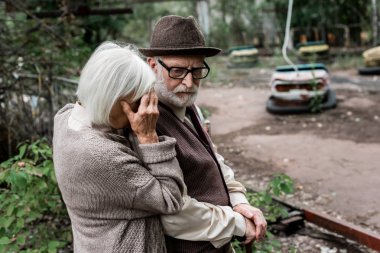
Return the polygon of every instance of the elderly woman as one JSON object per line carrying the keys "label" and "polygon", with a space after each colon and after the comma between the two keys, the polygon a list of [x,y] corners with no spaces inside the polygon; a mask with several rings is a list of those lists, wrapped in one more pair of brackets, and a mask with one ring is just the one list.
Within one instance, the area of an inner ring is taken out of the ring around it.
{"label": "elderly woman", "polygon": [[175,140],[164,136],[157,136],[155,129],[158,117],[157,98],[152,88],[155,81],[154,74],[147,64],[131,49],[107,41],[99,46],[87,62],[81,74],[77,94],[80,103],[66,105],[55,116],[53,145],[55,169],[59,187],[71,218],[74,242],[74,252],[84,253],[137,252],[166,252],[164,236],[158,215],[178,212],[182,206],[182,196],[184,189],[183,176],[176,159]]}

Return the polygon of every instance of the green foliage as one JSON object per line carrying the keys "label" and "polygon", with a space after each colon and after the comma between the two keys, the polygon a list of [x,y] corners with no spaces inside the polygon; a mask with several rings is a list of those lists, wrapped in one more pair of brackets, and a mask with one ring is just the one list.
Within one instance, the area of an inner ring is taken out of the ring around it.
{"label": "green foliage", "polygon": [[[281,242],[275,238],[273,234],[268,231],[267,230],[266,236],[264,240],[260,242],[253,242],[252,248],[252,252],[255,253],[281,253]],[[247,251],[244,251],[244,246],[239,242],[235,240],[235,241],[232,242],[232,245],[236,253],[244,253]]]}
{"label": "green foliage", "polygon": [[200,107],[201,112],[204,118],[204,119],[208,119],[211,115],[211,113],[208,108],[204,107]]}
{"label": "green foliage", "polygon": [[276,174],[272,180],[269,184],[266,191],[267,193],[271,193],[275,195],[276,197],[280,197],[284,195],[291,194],[294,192],[294,183],[293,179],[288,176],[284,174]]}
{"label": "green foliage", "polygon": [[[370,6],[370,0],[331,0],[327,2],[323,0],[318,0],[314,1],[294,1],[293,4],[292,27],[302,27],[304,28],[314,26],[325,26],[331,24],[346,24],[365,23],[369,23],[368,6]],[[269,5],[273,5],[278,12],[277,13],[281,22],[285,27],[285,23],[287,12],[283,10],[287,10],[288,1],[280,0],[269,0],[265,2]]]}
{"label": "green foliage", "polygon": [[[157,19],[163,15],[172,14],[196,16],[193,2],[159,4],[155,3],[143,4],[130,4],[112,1],[93,2],[89,1],[47,1],[27,0],[25,1],[0,1],[0,8],[0,103],[0,142],[0,160],[7,159],[16,153],[16,145],[26,139],[35,140],[45,135],[51,141],[53,129],[53,118],[56,112],[65,104],[75,102],[76,98],[75,93],[80,72],[91,53],[100,43],[106,40],[115,40],[126,43],[133,43],[139,46],[148,45],[151,30]],[[81,5],[87,5],[91,8],[118,8],[133,7],[134,14],[113,15],[101,16],[97,15],[83,16],[65,15],[55,18],[46,18],[28,17],[29,13],[47,11],[74,10]]]}
{"label": "green foliage", "polygon": [[[313,113],[317,113],[321,111],[321,106],[323,102],[324,98],[324,95],[317,94],[311,98],[309,103],[310,111]],[[310,84],[312,88],[313,91],[316,92],[318,91],[318,84],[315,78],[315,74],[313,70],[312,72],[313,78]]]}
{"label": "green foliage", "polygon": [[232,46],[248,44],[252,44],[254,35],[260,31],[261,21],[259,17],[260,12],[255,0],[237,0],[235,1],[221,0],[211,4],[210,9],[217,10],[219,11],[221,15],[216,15],[212,16],[212,20],[213,24],[210,33],[210,44],[221,48],[226,49]]}
{"label": "green foliage", "polygon": [[229,28],[230,30],[230,28],[228,24],[220,20],[216,20],[215,24],[212,28],[210,32],[210,45],[215,46],[221,48],[228,49],[231,43],[225,36],[226,34],[230,34]]}
{"label": "green foliage", "polygon": [[[247,196],[248,200],[251,205],[261,209],[266,219],[269,223],[274,222],[280,218],[284,218],[288,216],[287,209],[278,203],[273,200],[273,195],[277,197],[283,196],[294,192],[294,183],[292,179],[288,176],[284,174],[276,174],[272,180],[268,184],[265,190],[258,192],[250,192]],[[252,252],[257,253],[266,253],[281,252],[281,242],[275,238],[271,232],[267,231],[266,236],[264,240],[260,242],[254,242],[252,248]],[[236,253],[243,253],[240,242],[234,240],[233,245]]]}
{"label": "green foliage", "polygon": [[[75,101],[75,90],[80,70],[94,48],[105,40],[115,40],[135,44],[139,47],[148,46],[151,33],[154,25],[161,16],[172,14],[185,16],[192,15],[197,17],[195,1],[180,1],[164,3],[140,3],[136,0],[133,4],[117,1],[55,1],[20,0],[16,1],[0,1],[0,77],[0,133],[0,139],[4,145],[0,145],[0,159],[6,159],[15,153],[16,144],[26,139],[34,140],[44,136],[51,139],[54,113],[66,103]],[[283,36],[288,1],[280,0],[257,1],[253,0],[239,0],[233,1],[222,0],[218,1],[209,1],[209,12],[210,32],[207,44],[226,49],[232,46],[243,44],[252,44],[276,51],[275,46]],[[354,43],[360,41],[360,32],[369,30],[371,19],[371,5],[369,0],[354,1],[332,0],[326,4],[323,0],[316,1],[295,1],[292,19],[292,28],[296,28],[293,40],[297,44],[297,33],[313,35],[311,27],[327,29],[337,24],[354,24],[349,34]],[[118,8],[129,7],[133,8],[133,14],[99,16],[84,16],[65,15],[55,18],[31,18],[27,15],[33,12],[64,10],[77,7],[82,4],[87,5],[92,8]],[[271,67],[284,63],[282,58],[277,55],[269,63]],[[208,80],[224,77],[223,73],[212,71]],[[340,34],[337,38],[344,37]],[[348,61],[342,61],[343,65]]]}
{"label": "green foliage", "polygon": [[[306,34],[311,39],[314,35],[311,27],[326,28],[331,28],[338,24],[351,25],[355,26],[359,23],[361,27],[350,32],[350,36],[358,43],[361,30],[370,30],[371,18],[371,0],[332,0],[328,1],[322,0],[316,0],[314,1],[293,1],[293,10],[292,14],[291,27],[297,28],[302,34]],[[264,2],[265,8],[270,8],[276,10],[276,17],[281,30],[284,31],[286,22],[288,4],[288,0],[269,0]],[[297,38],[293,38],[295,43],[299,42]]]}
{"label": "green foliage", "polygon": [[72,239],[67,212],[59,192],[54,171],[52,157],[52,150],[45,140],[42,139],[30,144],[24,144],[19,147],[19,154],[5,161],[0,164],[0,253],[11,252],[26,252],[53,253],[68,244]]}
{"label": "green foliage", "polygon": [[293,181],[289,176],[282,174],[276,174],[272,180],[268,184],[265,190],[257,192],[252,192],[248,193],[247,197],[250,204],[261,209],[263,211],[264,215],[269,222],[275,222],[279,218],[285,218],[288,214],[286,209],[281,205],[273,200],[272,196],[280,197],[281,196],[293,193],[294,189],[294,185]]}
{"label": "green foliage", "polygon": [[197,16],[195,10],[194,3],[183,1],[185,2],[155,3],[147,3],[137,4],[133,5],[133,14],[127,17],[127,21],[124,25],[122,33],[123,40],[132,43],[136,44],[142,47],[148,47],[153,26],[157,21],[161,17],[167,15],[193,16]]}
{"label": "green foliage", "polygon": [[[321,95],[318,94],[311,98],[309,103],[310,111],[313,113],[317,113],[321,111],[321,104],[323,103],[324,97],[325,96]],[[316,90],[315,86],[313,86],[313,90]]]}
{"label": "green foliage", "polygon": [[[0,4],[0,15],[2,20],[0,24],[0,63],[0,115],[0,130],[2,134],[0,138],[2,142],[0,146],[0,160],[5,160],[17,152],[16,145],[26,139],[35,140],[44,136],[51,139],[53,128],[53,119],[55,112],[67,103],[75,101],[76,80],[78,79],[79,71],[90,54],[92,47],[83,40],[87,30],[82,29],[83,24],[76,20],[65,17],[41,20],[37,19],[29,19],[26,14],[30,12],[18,1],[7,1],[11,7],[14,3],[15,12],[8,12],[4,5]],[[36,10],[48,7],[46,0],[41,7],[36,1],[27,1],[25,5],[36,5],[30,10]]]}

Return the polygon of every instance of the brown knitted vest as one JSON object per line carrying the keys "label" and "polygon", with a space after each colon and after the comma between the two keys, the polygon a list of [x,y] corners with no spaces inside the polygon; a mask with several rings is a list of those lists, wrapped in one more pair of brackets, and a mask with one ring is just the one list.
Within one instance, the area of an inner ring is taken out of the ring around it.
{"label": "brown knitted vest", "polygon": [[[228,190],[224,181],[222,173],[212,148],[212,144],[208,136],[202,128],[200,121],[195,112],[196,108],[192,107],[187,107],[187,113],[190,117],[195,129],[197,133],[183,122],[180,121],[169,108],[162,104],[159,105],[160,116],[157,123],[157,131],[159,135],[166,135],[177,139],[176,149],[178,161],[183,172],[185,183],[188,189],[188,195],[202,202],[207,202],[215,205],[230,206]],[[176,239],[166,235],[166,242],[169,253],[193,253],[197,252],[208,253],[223,253],[228,252],[230,245],[228,244],[221,248],[217,249],[209,242],[201,241],[191,241]]]}

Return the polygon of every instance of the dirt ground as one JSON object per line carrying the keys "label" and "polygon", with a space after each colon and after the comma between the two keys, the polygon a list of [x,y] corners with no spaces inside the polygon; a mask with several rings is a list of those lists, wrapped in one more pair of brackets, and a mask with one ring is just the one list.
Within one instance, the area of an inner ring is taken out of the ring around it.
{"label": "dirt ground", "polygon": [[237,179],[244,182],[247,187],[258,190],[264,187],[274,173],[283,172],[295,179],[297,191],[286,199],[291,203],[329,214],[380,234],[380,199],[377,194],[380,187],[380,76],[357,76],[357,69],[330,71],[331,86],[337,93],[338,107],[318,114],[288,115],[282,116],[269,114],[264,108],[270,92],[269,82],[272,69],[252,68],[253,69],[218,70],[221,74],[204,83],[196,104],[209,110],[210,114],[212,138],[218,147],[218,152],[225,156],[227,162],[235,171]]}

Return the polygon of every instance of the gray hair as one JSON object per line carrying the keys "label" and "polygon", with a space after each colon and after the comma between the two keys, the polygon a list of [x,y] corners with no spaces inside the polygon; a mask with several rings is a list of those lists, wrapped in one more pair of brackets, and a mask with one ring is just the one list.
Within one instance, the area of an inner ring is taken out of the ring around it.
{"label": "gray hair", "polygon": [[97,124],[103,124],[110,125],[109,117],[112,107],[120,98],[132,95],[132,102],[137,101],[154,86],[155,76],[149,65],[142,60],[139,56],[137,50],[130,45],[122,45],[107,41],[98,46],[85,65],[81,73],[78,88],[76,94],[79,100],[85,108],[92,123]]}

